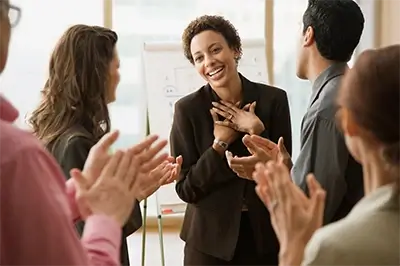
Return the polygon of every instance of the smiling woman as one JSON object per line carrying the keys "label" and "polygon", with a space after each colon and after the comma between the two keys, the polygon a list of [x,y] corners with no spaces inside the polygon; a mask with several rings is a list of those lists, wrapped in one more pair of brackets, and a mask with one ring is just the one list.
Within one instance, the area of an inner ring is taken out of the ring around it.
{"label": "smiling woman", "polygon": [[247,134],[257,134],[276,142],[282,135],[289,152],[291,152],[291,124],[287,96],[283,90],[248,80],[238,72],[237,67],[242,54],[241,40],[235,27],[227,20],[220,16],[211,16],[206,15],[198,18],[190,23],[184,31],[182,38],[184,54],[207,84],[195,92],[179,100],[176,104],[170,138],[172,156],[182,155],[184,159],[180,176],[176,184],[176,190],[179,197],[188,204],[180,237],[186,242],[184,254],[184,265],[277,265],[279,248],[276,237],[271,226],[268,212],[255,193],[255,182],[245,173],[235,174],[226,161],[225,152],[228,151],[234,155],[245,156],[250,155],[240,139]]}

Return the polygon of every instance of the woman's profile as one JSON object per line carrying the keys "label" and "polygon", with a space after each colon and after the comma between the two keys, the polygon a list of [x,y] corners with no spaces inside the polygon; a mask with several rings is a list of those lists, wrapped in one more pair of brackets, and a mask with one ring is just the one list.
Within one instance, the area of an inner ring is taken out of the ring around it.
{"label": "woman's profile", "polygon": [[[33,112],[29,121],[33,129],[34,134],[39,138],[53,155],[61,166],[68,179],[72,168],[83,169],[91,147],[106,133],[110,131],[111,126],[109,113],[107,104],[116,101],[116,91],[120,80],[119,67],[120,63],[116,45],[119,38],[114,31],[100,26],[75,25],[67,29],[57,44],[51,56],[49,67],[49,76],[42,93],[42,99],[38,107]],[[142,226],[142,219],[139,202],[156,191],[160,185],[172,182],[179,171],[179,159],[176,165],[172,157],[152,170],[146,183],[138,184],[138,190],[142,191],[137,197],[136,201],[131,203],[133,211],[130,218],[123,228],[123,237],[121,245],[121,265],[129,265],[128,248],[126,238]],[[81,235],[84,227],[84,222],[78,222],[76,228]]]}

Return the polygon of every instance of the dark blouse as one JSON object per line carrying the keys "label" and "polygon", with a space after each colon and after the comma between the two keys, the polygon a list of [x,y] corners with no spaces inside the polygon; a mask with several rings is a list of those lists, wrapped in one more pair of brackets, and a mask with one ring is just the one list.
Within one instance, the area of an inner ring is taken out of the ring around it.
{"label": "dark blouse", "polygon": [[[96,142],[88,131],[84,128],[80,126],[76,126],[64,134],[58,139],[54,143],[49,149],[60,165],[65,175],[66,179],[70,179],[70,170],[74,168],[83,169],[85,162],[92,147]],[[139,202],[134,202],[134,209],[127,223],[123,228],[123,236],[121,246],[121,261],[122,265],[129,265],[129,259],[126,238],[142,226],[142,217],[140,209]],[[80,221],[75,225],[80,236],[82,235],[84,227],[84,221]]]}
{"label": "dark blouse", "polygon": [[[176,184],[176,191],[179,197],[188,204],[181,233],[181,238],[194,248],[206,254],[225,260],[231,260],[237,244],[242,210],[242,206],[246,204],[253,229],[256,245],[260,254],[268,253],[277,255],[279,247],[274,231],[271,225],[268,211],[255,192],[255,182],[239,178],[229,167],[225,158],[218,154],[212,147],[214,138],[213,133],[213,121],[209,111],[212,107],[212,102],[221,100],[208,84],[197,91],[181,99],[176,103],[173,123],[170,136],[170,141],[172,156],[183,155],[182,171]],[[284,90],[262,84],[252,82],[241,76],[243,91],[243,105],[256,101],[256,114],[265,125],[265,130],[261,135],[275,142],[282,136],[285,141],[286,148],[291,154],[292,146],[291,123],[287,96]],[[243,134],[227,149],[237,156],[249,156],[248,152],[242,141]]]}

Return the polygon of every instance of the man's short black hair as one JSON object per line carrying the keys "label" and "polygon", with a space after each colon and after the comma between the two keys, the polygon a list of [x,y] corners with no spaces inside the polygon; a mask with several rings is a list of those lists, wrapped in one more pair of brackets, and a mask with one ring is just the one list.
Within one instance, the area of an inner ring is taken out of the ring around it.
{"label": "man's short black hair", "polygon": [[323,57],[329,60],[343,62],[348,62],[351,58],[352,55],[360,40],[364,25],[364,17],[360,8],[356,2],[352,0],[308,0],[308,6],[303,16],[303,32],[304,34],[309,26],[314,30],[314,36],[318,50]]}

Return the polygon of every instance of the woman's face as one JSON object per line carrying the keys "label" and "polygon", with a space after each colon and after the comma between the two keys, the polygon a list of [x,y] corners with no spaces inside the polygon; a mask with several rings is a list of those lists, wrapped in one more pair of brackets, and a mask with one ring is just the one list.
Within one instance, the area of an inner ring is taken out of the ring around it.
{"label": "woman's face", "polygon": [[110,62],[109,69],[109,84],[107,94],[107,103],[115,102],[116,98],[116,90],[120,80],[120,75],[119,70],[120,62],[117,50],[118,49],[114,48],[113,57],[112,61]]}
{"label": "woman's face", "polygon": [[193,37],[190,47],[195,67],[198,73],[214,88],[226,86],[230,79],[237,74],[237,65],[235,59],[238,55],[238,52],[230,48],[225,38],[220,33],[210,30],[206,30]]}

